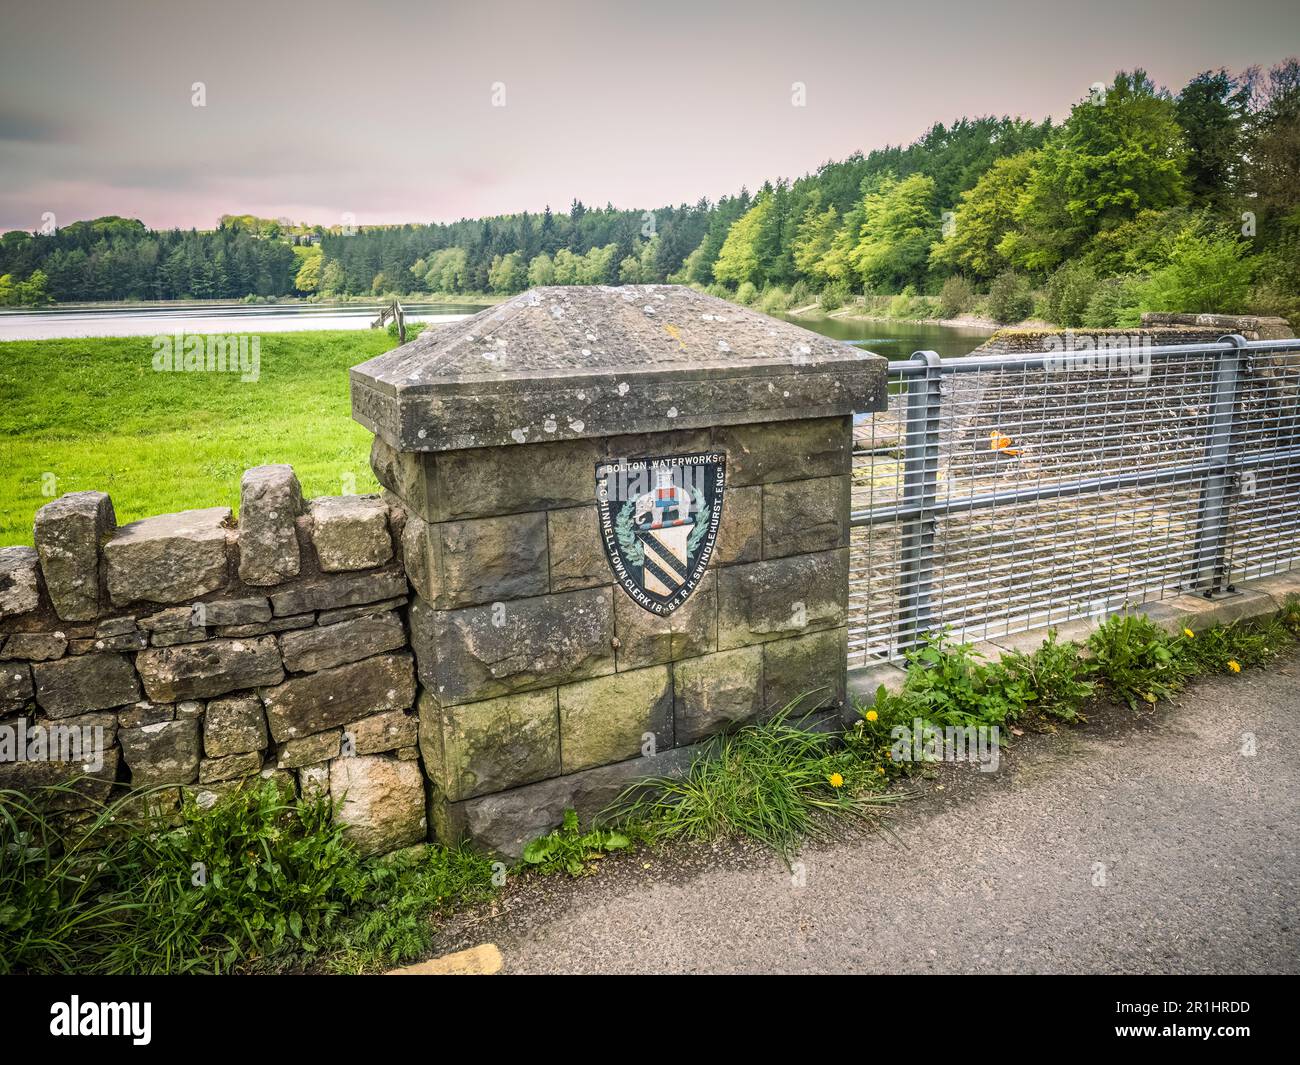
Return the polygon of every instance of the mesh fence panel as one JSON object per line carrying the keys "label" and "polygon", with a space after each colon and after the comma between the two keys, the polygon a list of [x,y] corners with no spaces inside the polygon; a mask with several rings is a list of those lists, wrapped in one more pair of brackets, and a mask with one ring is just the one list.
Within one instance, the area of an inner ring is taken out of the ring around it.
{"label": "mesh fence panel", "polygon": [[943,629],[963,640],[981,640],[1108,612],[1120,607],[1198,590],[1220,591],[1234,580],[1286,570],[1300,554],[1300,420],[1300,347],[1281,344],[1144,347],[1033,356],[916,359],[890,365],[889,410],[863,420],[856,429],[850,588],[850,664],[900,656],[931,632]]}

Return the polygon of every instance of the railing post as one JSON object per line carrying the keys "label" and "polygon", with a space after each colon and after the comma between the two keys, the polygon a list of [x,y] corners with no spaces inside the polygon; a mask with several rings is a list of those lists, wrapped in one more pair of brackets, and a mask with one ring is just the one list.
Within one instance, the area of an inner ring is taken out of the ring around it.
{"label": "railing post", "polygon": [[900,650],[905,651],[920,643],[932,626],[932,594],[934,559],[935,521],[933,509],[937,499],[942,364],[939,356],[933,351],[914,352],[913,361],[925,365],[925,373],[910,375],[907,386],[902,503],[905,507],[917,507],[918,513],[902,525],[899,587],[899,628]]}
{"label": "railing post", "polygon": [[1220,337],[1220,342],[1230,342],[1233,348],[1218,352],[1210,399],[1210,418],[1205,444],[1205,460],[1213,468],[1204,478],[1198,510],[1193,561],[1192,588],[1209,598],[1222,591],[1226,575],[1227,515],[1228,493],[1233,480],[1232,445],[1238,388],[1245,369],[1247,340],[1239,334]]}

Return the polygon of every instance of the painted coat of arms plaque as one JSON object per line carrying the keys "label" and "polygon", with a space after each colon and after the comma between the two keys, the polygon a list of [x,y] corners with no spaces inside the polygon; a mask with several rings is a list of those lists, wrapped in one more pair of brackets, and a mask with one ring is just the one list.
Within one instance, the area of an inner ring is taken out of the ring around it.
{"label": "painted coat of arms plaque", "polygon": [[660,616],[670,614],[688,599],[705,573],[720,527],[725,485],[725,455],[721,451],[685,455],[609,460],[596,464],[596,493],[603,548],[618,584],[641,607]]}

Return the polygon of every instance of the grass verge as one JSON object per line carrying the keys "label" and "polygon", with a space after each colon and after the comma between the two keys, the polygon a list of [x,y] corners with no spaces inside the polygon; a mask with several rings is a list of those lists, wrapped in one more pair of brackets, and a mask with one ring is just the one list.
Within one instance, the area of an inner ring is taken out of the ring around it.
{"label": "grass verge", "polygon": [[155,372],[150,337],[70,339],[0,343],[0,501],[0,546],[31,543],[34,512],[57,494],[90,489],[108,492],[113,498],[119,523],[182,509],[227,505],[237,509],[240,477],[246,468],[267,463],[292,463],[308,496],[378,491],[368,460],[371,434],[351,418],[347,368],[394,347],[398,340],[382,331],[359,330],[268,334],[260,338],[260,366],[256,381],[243,381],[232,372]]}
{"label": "grass verge", "polygon": [[51,811],[86,803],[68,787],[45,788],[35,794],[0,793],[0,973],[213,973],[317,970],[352,972],[373,971],[416,959],[428,948],[439,914],[489,899],[496,891],[490,858],[464,849],[420,845],[379,859],[364,859],[348,844],[327,803],[287,800],[272,783],[230,794],[208,811],[188,802],[177,825],[144,817],[139,793],[91,808],[74,822]]}

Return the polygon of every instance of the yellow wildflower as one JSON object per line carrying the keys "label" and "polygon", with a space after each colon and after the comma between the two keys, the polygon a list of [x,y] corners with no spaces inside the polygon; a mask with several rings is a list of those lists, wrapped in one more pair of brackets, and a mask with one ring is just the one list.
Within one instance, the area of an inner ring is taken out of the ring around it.
{"label": "yellow wildflower", "polygon": [[870,722],[875,722],[878,718],[878,713],[873,709],[867,711],[865,715],[866,720]]}
{"label": "yellow wildflower", "polygon": [[1193,639],[1195,636],[1194,632],[1189,628],[1185,627],[1183,631],[1184,636],[1189,639]]}
{"label": "yellow wildflower", "polygon": [[1235,660],[1229,660],[1227,664],[1229,669],[1234,673],[1240,673],[1242,668],[1239,662]]}
{"label": "yellow wildflower", "polygon": [[1157,697],[1152,693],[1148,692],[1143,695],[1144,700],[1150,704],[1154,705],[1157,701]]}
{"label": "yellow wildflower", "polygon": [[831,774],[828,779],[831,786],[838,789],[843,786],[844,782],[843,777],[837,772]]}

